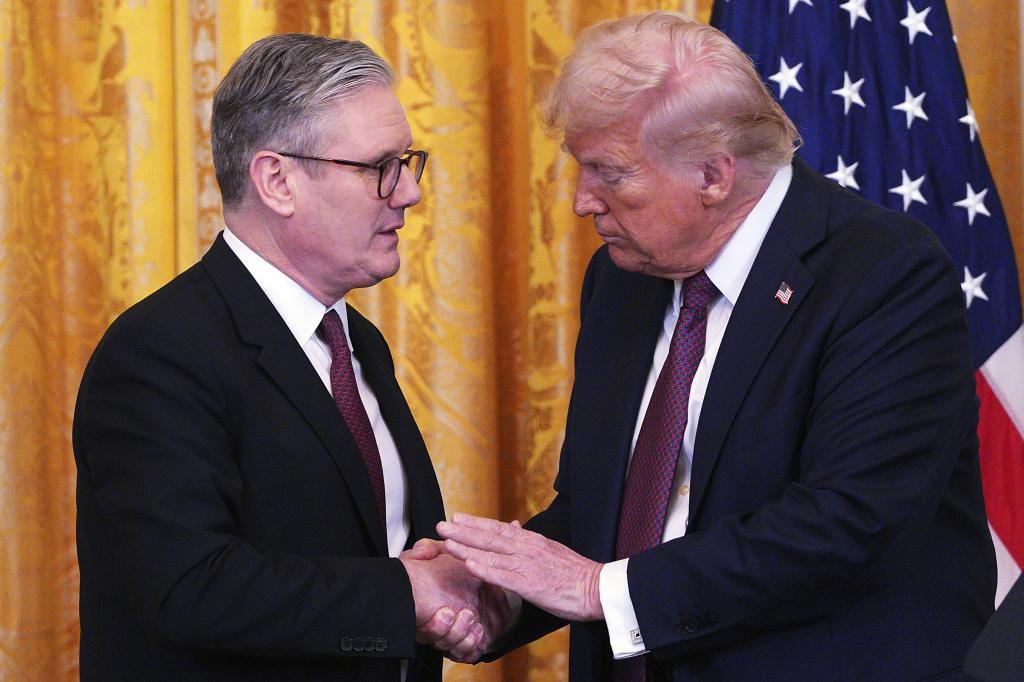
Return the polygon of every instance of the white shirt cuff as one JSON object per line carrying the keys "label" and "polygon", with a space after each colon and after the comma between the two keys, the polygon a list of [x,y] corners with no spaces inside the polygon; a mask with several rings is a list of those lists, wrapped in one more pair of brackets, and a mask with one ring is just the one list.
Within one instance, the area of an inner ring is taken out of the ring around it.
{"label": "white shirt cuff", "polygon": [[615,659],[627,658],[646,653],[636,616],[629,593],[627,574],[628,558],[607,563],[601,569],[599,580],[599,594],[609,635],[610,645]]}

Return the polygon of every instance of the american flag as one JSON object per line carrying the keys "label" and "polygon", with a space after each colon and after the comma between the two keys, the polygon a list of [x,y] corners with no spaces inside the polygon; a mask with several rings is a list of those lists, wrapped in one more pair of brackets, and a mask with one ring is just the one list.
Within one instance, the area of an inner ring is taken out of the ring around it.
{"label": "american flag", "polygon": [[967,309],[971,349],[980,401],[980,453],[986,504],[999,564],[998,603],[1024,568],[1024,335],[1017,273],[1006,219],[982,149],[978,125],[969,100],[949,16],[943,0],[716,0],[711,21],[750,55],[763,78],[794,121],[805,142],[799,153],[812,166],[838,183],[896,211],[904,211],[933,228],[958,265]]}
{"label": "american flag", "polygon": [[775,294],[775,299],[779,301],[784,305],[788,305],[790,299],[793,293],[793,289],[783,280]]}

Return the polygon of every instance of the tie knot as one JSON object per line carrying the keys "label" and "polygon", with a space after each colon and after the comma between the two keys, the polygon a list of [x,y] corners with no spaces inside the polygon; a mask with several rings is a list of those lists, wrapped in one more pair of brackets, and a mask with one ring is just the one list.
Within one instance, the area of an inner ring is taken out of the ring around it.
{"label": "tie knot", "polygon": [[702,309],[706,308],[709,302],[719,294],[718,290],[703,270],[698,273],[684,280],[683,285],[681,307]]}
{"label": "tie knot", "polygon": [[319,327],[321,333],[324,339],[330,347],[332,351],[332,355],[336,355],[341,352],[348,350],[348,345],[341,319],[336,310],[330,309],[325,314]]}

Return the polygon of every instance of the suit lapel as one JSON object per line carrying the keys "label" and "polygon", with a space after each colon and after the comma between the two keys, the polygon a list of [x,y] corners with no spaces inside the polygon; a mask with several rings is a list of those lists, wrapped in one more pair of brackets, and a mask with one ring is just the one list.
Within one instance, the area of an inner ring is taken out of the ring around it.
{"label": "suit lapel", "polygon": [[622,309],[612,310],[598,303],[592,306],[594,318],[585,319],[584,326],[595,326],[585,336],[602,339],[602,350],[594,366],[603,368],[600,385],[589,388],[601,395],[593,414],[599,415],[588,435],[590,439],[583,444],[588,462],[592,462],[591,493],[590,503],[583,506],[593,516],[586,525],[590,534],[591,557],[604,561],[614,559],[614,548],[632,438],[654,348],[663,324],[665,311],[670,301],[673,289],[671,281],[644,276],[626,275],[635,281]]}
{"label": "suit lapel", "polygon": [[[763,242],[734,307],[714,365],[705,396],[695,441],[691,474],[690,520],[696,520],[710,478],[731,425],[756,375],[781,333],[797,310],[814,284],[814,278],[802,263],[801,256],[824,238],[827,215],[827,187],[813,188],[817,176],[801,161],[795,160],[791,186]],[[787,304],[782,304],[774,295],[784,281],[794,290]]]}
{"label": "suit lapel", "polygon": [[324,444],[348,486],[360,515],[378,553],[385,557],[388,553],[385,529],[378,513],[368,473],[352,436],[331,397],[292,334],[259,286],[223,240],[221,234],[203,258],[203,265],[210,274],[231,311],[243,342],[261,349],[256,362],[286,396]]}

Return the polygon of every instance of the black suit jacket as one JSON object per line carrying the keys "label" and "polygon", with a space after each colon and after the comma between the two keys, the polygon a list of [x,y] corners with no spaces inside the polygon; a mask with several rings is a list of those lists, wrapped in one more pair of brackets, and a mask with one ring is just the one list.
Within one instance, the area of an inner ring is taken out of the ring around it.
{"label": "black suit jacket", "polygon": [[[673,680],[903,680],[958,673],[967,649],[991,612],[995,581],[994,558],[982,500],[976,437],[977,404],[967,342],[963,297],[950,259],[926,227],[845,191],[796,160],[792,185],[764,240],[727,325],[703,403],[693,456],[689,523],[686,535],[630,559],[628,585],[647,649]],[[599,562],[612,561],[630,443],[657,336],[672,290],[671,282],[620,270],[602,247],[593,258],[584,281],[574,384],[553,504],[528,525]],[[574,680],[609,680],[611,654],[605,622],[572,625],[570,671]],[[527,606],[516,637],[523,642],[556,626],[558,622]],[[783,281],[794,290],[787,306],[773,297]]]}
{"label": "black suit jacket", "polygon": [[965,661],[964,669],[969,679],[984,682],[1018,682],[1024,678],[1024,578],[1018,577],[1015,584],[1010,590],[969,651]]}
{"label": "black suit jacket", "polygon": [[[410,584],[400,561],[387,557],[386,537],[363,460],[334,402],[292,334],[250,274],[220,237],[199,263],[120,316],[106,333],[87,366],[76,406],[73,435],[78,472],[78,545],[81,574],[81,679],[307,679],[398,680],[401,659],[410,659],[410,680],[440,680],[440,656],[415,644],[415,616]],[[392,358],[379,331],[350,307],[349,325],[353,346],[395,440],[407,475],[413,539],[434,535],[434,524],[443,518],[442,499],[427,451],[395,378]]]}

